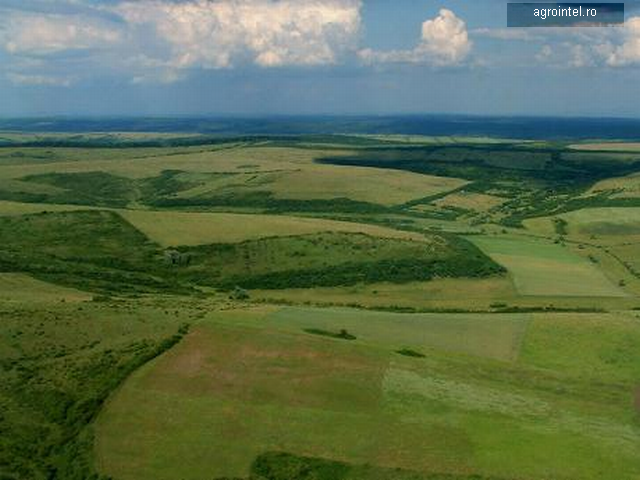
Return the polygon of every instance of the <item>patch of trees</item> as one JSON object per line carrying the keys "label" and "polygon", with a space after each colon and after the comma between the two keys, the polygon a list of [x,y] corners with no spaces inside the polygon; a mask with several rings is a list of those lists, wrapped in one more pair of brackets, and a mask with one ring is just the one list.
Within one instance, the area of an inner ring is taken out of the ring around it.
{"label": "patch of trees", "polygon": [[330,287],[335,286],[348,286],[360,283],[375,283],[382,282],[405,283],[413,281],[425,281],[441,277],[485,277],[504,273],[505,269],[487,257],[475,256],[471,257],[461,256],[453,256],[443,259],[425,260],[406,258],[363,263],[350,262],[321,268],[288,270],[248,276],[233,276],[220,282],[220,287],[229,289],[237,285],[247,289],[275,289],[304,288],[318,286]]}
{"label": "patch of trees", "polygon": [[50,381],[46,367],[50,361],[48,357],[19,359],[4,367],[11,370],[1,388],[4,395],[20,406],[18,410],[22,416],[0,416],[0,428],[3,432],[0,453],[2,479],[67,480],[106,479],[95,472],[93,464],[93,442],[91,432],[86,428],[94,419],[107,398],[130,374],[144,364],[176,345],[189,332],[189,325],[183,324],[174,335],[159,341],[139,341],[117,350],[102,350],[83,363],[79,360],[70,360],[71,364],[65,365],[73,382],[67,388]]}
{"label": "patch of trees", "polygon": [[334,332],[322,329],[316,328],[305,328],[304,332],[316,335],[324,336],[336,339],[347,340],[355,340],[357,337],[348,332],[346,329],[342,329],[338,332]]}
{"label": "patch of trees", "polygon": [[[394,468],[387,468],[370,465],[357,465],[331,460],[300,456],[282,452],[269,452],[259,456],[252,462],[250,475],[246,480],[344,480],[367,479],[392,480],[507,480],[496,477],[473,474],[443,474],[433,473],[423,474],[412,471]],[[220,478],[216,480],[243,480],[241,479]]]}

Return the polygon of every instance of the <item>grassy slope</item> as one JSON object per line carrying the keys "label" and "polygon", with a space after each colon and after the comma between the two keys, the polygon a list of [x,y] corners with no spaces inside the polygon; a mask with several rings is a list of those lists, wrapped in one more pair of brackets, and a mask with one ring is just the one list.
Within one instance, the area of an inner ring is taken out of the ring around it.
{"label": "grassy slope", "polygon": [[163,246],[190,246],[217,243],[233,243],[265,237],[298,235],[323,232],[356,232],[384,238],[398,238],[419,240],[424,237],[416,233],[405,232],[377,226],[347,222],[285,216],[218,213],[156,212],[135,210],[122,210],[122,216],[149,237]]}
{"label": "grassy slope", "polygon": [[0,273],[0,301],[23,302],[31,302],[36,303],[40,302],[61,301],[69,302],[91,300],[91,295],[85,292],[78,290],[40,281],[27,275],[18,273]]}
{"label": "grassy slope", "polygon": [[[252,461],[264,452],[276,450],[360,464],[407,469],[421,472],[480,473],[508,478],[531,479],[563,478],[632,480],[640,473],[640,432],[631,402],[632,387],[636,381],[640,327],[636,319],[611,315],[597,319],[592,315],[548,315],[533,323],[524,340],[522,357],[514,363],[444,353],[440,350],[421,347],[427,358],[409,358],[395,354],[397,338],[386,340],[385,330],[413,329],[393,320],[383,328],[384,319],[370,321],[365,313],[355,313],[348,330],[359,338],[349,342],[306,334],[290,325],[306,326],[309,322],[336,330],[349,321],[343,311],[293,311],[275,331],[272,327],[279,317],[262,320],[260,312],[232,313],[202,325],[174,350],[135,374],[108,406],[99,420],[97,451],[102,470],[125,480],[155,478],[160,474],[194,480],[204,477],[248,475]],[[611,356],[583,354],[577,360],[552,330],[557,322],[584,347],[595,344],[614,355],[622,343],[629,347],[616,357],[621,369],[610,364]],[[467,336],[453,335],[446,322],[432,325],[450,334],[449,341],[483,343],[480,331],[467,327]],[[610,320],[617,328],[605,338],[601,338],[601,325]],[[120,432],[126,427],[130,433],[124,440]]]}

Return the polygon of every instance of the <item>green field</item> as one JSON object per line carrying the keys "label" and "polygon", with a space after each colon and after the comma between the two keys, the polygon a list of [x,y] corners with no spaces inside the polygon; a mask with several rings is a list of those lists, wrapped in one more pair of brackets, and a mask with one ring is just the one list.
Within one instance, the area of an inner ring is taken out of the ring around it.
{"label": "green field", "polygon": [[409,314],[336,309],[282,308],[268,314],[260,322],[276,330],[281,330],[297,332],[306,328],[317,328],[333,331],[345,328],[363,342],[397,348],[409,347],[418,350],[435,348],[458,353],[464,353],[503,360],[515,360],[529,320],[529,314]]}
{"label": "green field", "polygon": [[18,273],[0,273],[0,300],[8,302],[31,302],[74,301],[83,301],[91,299],[91,295],[82,291],[40,281],[27,275]]}
{"label": "green field", "polygon": [[402,135],[200,135],[173,133],[40,133],[0,132],[0,480],[639,480],[640,471],[640,217],[632,189],[638,166],[633,151],[575,150],[564,142]]}
{"label": "green field", "polygon": [[626,236],[640,236],[640,208],[634,207],[607,207],[605,208],[585,208],[562,214],[552,218],[545,217],[527,220],[526,225],[533,231],[548,233],[553,232],[554,219],[561,219],[567,222],[566,229],[568,235],[588,240],[594,240],[589,237],[598,237],[607,244],[614,242],[624,242]]}
{"label": "green field", "polygon": [[[443,353],[455,343],[475,342],[487,352],[495,352],[497,343],[512,340],[495,337],[487,343],[481,317],[442,318],[414,317],[432,332],[435,348],[421,347],[426,359],[404,357],[394,352],[399,341],[410,341],[399,332],[389,339],[387,333],[403,328],[408,333],[416,328],[414,321],[378,314],[372,322],[367,314],[342,311],[260,310],[211,317],[173,351],[137,372],[111,401],[97,423],[97,458],[102,470],[121,479],[223,477],[246,476],[255,457],[269,451],[285,451],[298,455],[414,471],[415,475],[440,472],[462,475],[473,472],[510,478],[635,478],[640,472],[640,433],[633,424],[628,400],[636,373],[632,354],[613,380],[599,357],[582,354],[579,361],[559,344],[553,345],[547,322],[533,323],[523,340],[524,358],[511,364]],[[621,329],[599,343],[597,323],[589,322],[581,337],[580,346],[596,341],[601,347],[614,347],[624,335],[633,346],[640,342],[638,321],[610,318]],[[320,325],[326,328],[346,327],[359,338],[349,342],[303,333],[302,326]],[[581,331],[580,315],[561,322],[569,332]],[[554,360],[545,362],[539,355],[550,348]],[[618,391],[626,384],[629,392],[620,398]],[[514,317],[492,322],[523,322]],[[124,440],[120,433],[125,427],[129,433]],[[583,376],[599,381],[597,387]]]}
{"label": "green field", "polygon": [[137,210],[121,210],[121,215],[150,238],[164,246],[190,246],[217,243],[232,243],[267,237],[300,235],[324,232],[344,232],[361,233],[384,238],[394,238],[418,240],[425,238],[416,233],[396,230],[371,225],[327,220],[276,215],[231,214],[227,213],[161,212],[156,212]]}
{"label": "green field", "polygon": [[575,254],[565,247],[538,240],[511,237],[473,237],[472,241],[496,261],[508,269],[519,293],[525,295],[555,296],[622,297],[627,294],[616,286],[599,270],[585,259]]}

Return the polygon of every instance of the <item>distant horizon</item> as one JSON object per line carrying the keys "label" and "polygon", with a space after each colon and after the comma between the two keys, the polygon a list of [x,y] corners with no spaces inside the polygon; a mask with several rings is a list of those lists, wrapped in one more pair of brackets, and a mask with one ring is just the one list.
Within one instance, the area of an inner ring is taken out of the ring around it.
{"label": "distant horizon", "polygon": [[360,135],[364,134],[385,135],[402,135],[466,137],[486,137],[510,139],[567,139],[576,140],[591,139],[640,141],[640,118],[533,116],[434,114],[362,115],[273,115],[233,115],[115,116],[63,116],[0,118],[0,131],[13,132],[90,134],[88,133],[172,133],[199,134],[207,136],[266,136],[279,137],[293,135]]}
{"label": "distant horizon", "polygon": [[244,119],[249,120],[272,119],[308,119],[319,118],[332,119],[347,118],[353,119],[376,118],[418,118],[441,117],[476,118],[535,119],[588,120],[621,120],[640,121],[640,113],[634,116],[616,115],[583,114],[579,115],[563,114],[538,114],[534,113],[530,114],[471,113],[423,112],[407,113],[399,112],[397,113],[222,113],[200,114],[178,113],[150,114],[137,114],[133,113],[119,114],[42,114],[20,115],[6,115],[0,114],[0,121],[25,120],[65,119],[76,120],[81,119],[94,120],[129,119],[188,119],[225,120]]}

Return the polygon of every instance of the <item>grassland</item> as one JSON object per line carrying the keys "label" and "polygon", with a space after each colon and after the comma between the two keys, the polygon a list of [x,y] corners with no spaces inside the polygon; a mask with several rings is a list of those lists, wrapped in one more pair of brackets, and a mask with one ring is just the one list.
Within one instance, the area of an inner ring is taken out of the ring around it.
{"label": "grassland", "polygon": [[559,217],[566,221],[568,225],[568,233],[575,235],[606,237],[612,236],[617,237],[633,235],[640,235],[640,208],[628,207],[630,208],[610,208],[587,208],[563,214]]}
{"label": "grassland", "polygon": [[640,152],[640,143],[634,142],[604,142],[602,143],[586,143],[570,145],[570,148],[577,150],[607,152]]}
{"label": "grassland", "polygon": [[383,238],[407,239],[419,241],[424,240],[423,236],[417,233],[357,223],[276,215],[234,214],[224,213],[168,212],[155,212],[139,210],[120,210],[121,214],[124,218],[150,238],[165,247],[176,246],[191,246],[215,243],[234,243],[266,237],[302,235],[325,232],[341,232],[360,233]]}
{"label": "grassland", "polygon": [[90,300],[92,296],[86,292],[57,285],[37,280],[27,275],[18,273],[0,273],[0,300],[6,302],[13,302],[17,303],[30,302],[42,302],[46,303],[54,301],[74,302]]}
{"label": "grassland", "polygon": [[[246,146],[235,144],[224,144],[211,148],[195,147],[176,149],[139,148],[127,149],[124,155],[112,150],[93,150],[90,161],[82,156],[82,151],[73,150],[63,156],[49,150],[24,148],[8,150],[3,156],[12,160],[3,163],[0,157],[0,186],[5,182],[6,199],[29,198],[42,194],[51,204],[75,198],[78,203],[80,193],[96,193],[96,185],[104,189],[107,179],[110,186],[109,199],[121,199],[124,205],[139,199],[144,179],[153,179],[168,171],[180,173],[176,179],[181,198],[212,198],[268,193],[277,199],[292,200],[326,200],[345,198],[355,201],[387,205],[401,204],[413,199],[441,193],[460,187],[466,182],[453,178],[444,178],[399,171],[395,172],[365,168],[351,168],[347,170],[336,166],[315,164],[314,160],[322,155],[322,151],[303,148],[267,147]],[[32,192],[37,187],[41,189],[54,187],[75,191],[75,195],[68,196],[42,191]],[[90,192],[80,191],[90,180],[93,184]],[[90,178],[96,172],[100,172],[102,177]],[[83,203],[90,203],[92,199],[87,197]]]}
{"label": "grassland", "polygon": [[364,342],[395,348],[409,347],[419,350],[436,348],[447,351],[470,354],[503,360],[510,360],[517,358],[518,352],[529,318],[527,314],[410,314],[340,309],[317,309],[285,307],[270,313],[263,319],[264,324],[275,330],[298,332],[306,327],[333,330],[344,328]]}
{"label": "grassland", "polygon": [[23,215],[47,212],[57,212],[74,211],[82,209],[89,209],[92,207],[81,207],[77,205],[46,204],[40,203],[30,203],[6,201],[0,201],[0,216],[6,216]]}
{"label": "grassland", "polygon": [[173,134],[48,134],[35,137],[0,133],[0,478],[4,480],[143,480],[147,479],[344,480],[637,480],[640,476],[640,219],[632,185],[640,166],[634,151],[574,150],[559,142],[525,142],[500,139],[338,135],[214,137]]}
{"label": "grassland", "polygon": [[[440,471],[464,478],[471,473],[507,478],[536,478],[633,479],[640,470],[640,462],[636,455],[640,440],[630,400],[637,373],[637,354],[631,350],[615,353],[623,336],[631,347],[639,342],[637,319],[612,316],[548,316],[530,325],[522,343],[522,354],[505,363],[443,352],[476,342],[478,353],[490,356],[503,341],[513,349],[514,335],[485,337],[482,318],[441,319],[417,316],[433,335],[420,348],[426,358],[405,357],[394,352],[397,345],[415,337],[416,323],[398,321],[396,316],[370,316],[338,310],[320,310],[310,315],[300,310],[276,311],[265,309],[211,317],[168,354],[137,372],[109,404],[97,423],[97,458],[102,470],[123,480],[154,478],[163,475],[188,479],[247,476],[255,458],[269,450],[344,462],[351,465],[376,464],[376,468],[405,469],[418,479]],[[602,352],[608,351],[625,367],[615,368],[609,358],[584,352],[576,359],[553,333],[557,321],[571,335],[587,323],[576,344],[586,347],[596,341]],[[359,338],[349,342],[306,334],[301,328],[312,324],[332,328],[345,326]],[[607,320],[615,327],[602,343],[596,339]],[[522,327],[528,323],[513,317],[490,320]],[[131,433],[124,440],[119,433],[124,427]],[[400,329],[409,336],[387,334]],[[464,327],[464,337],[455,331]]]}
{"label": "grassland", "polygon": [[532,239],[500,237],[474,237],[473,242],[510,271],[519,294],[526,295],[608,297],[621,297],[627,295],[615,285],[599,270],[585,259],[575,254],[566,247]]}

